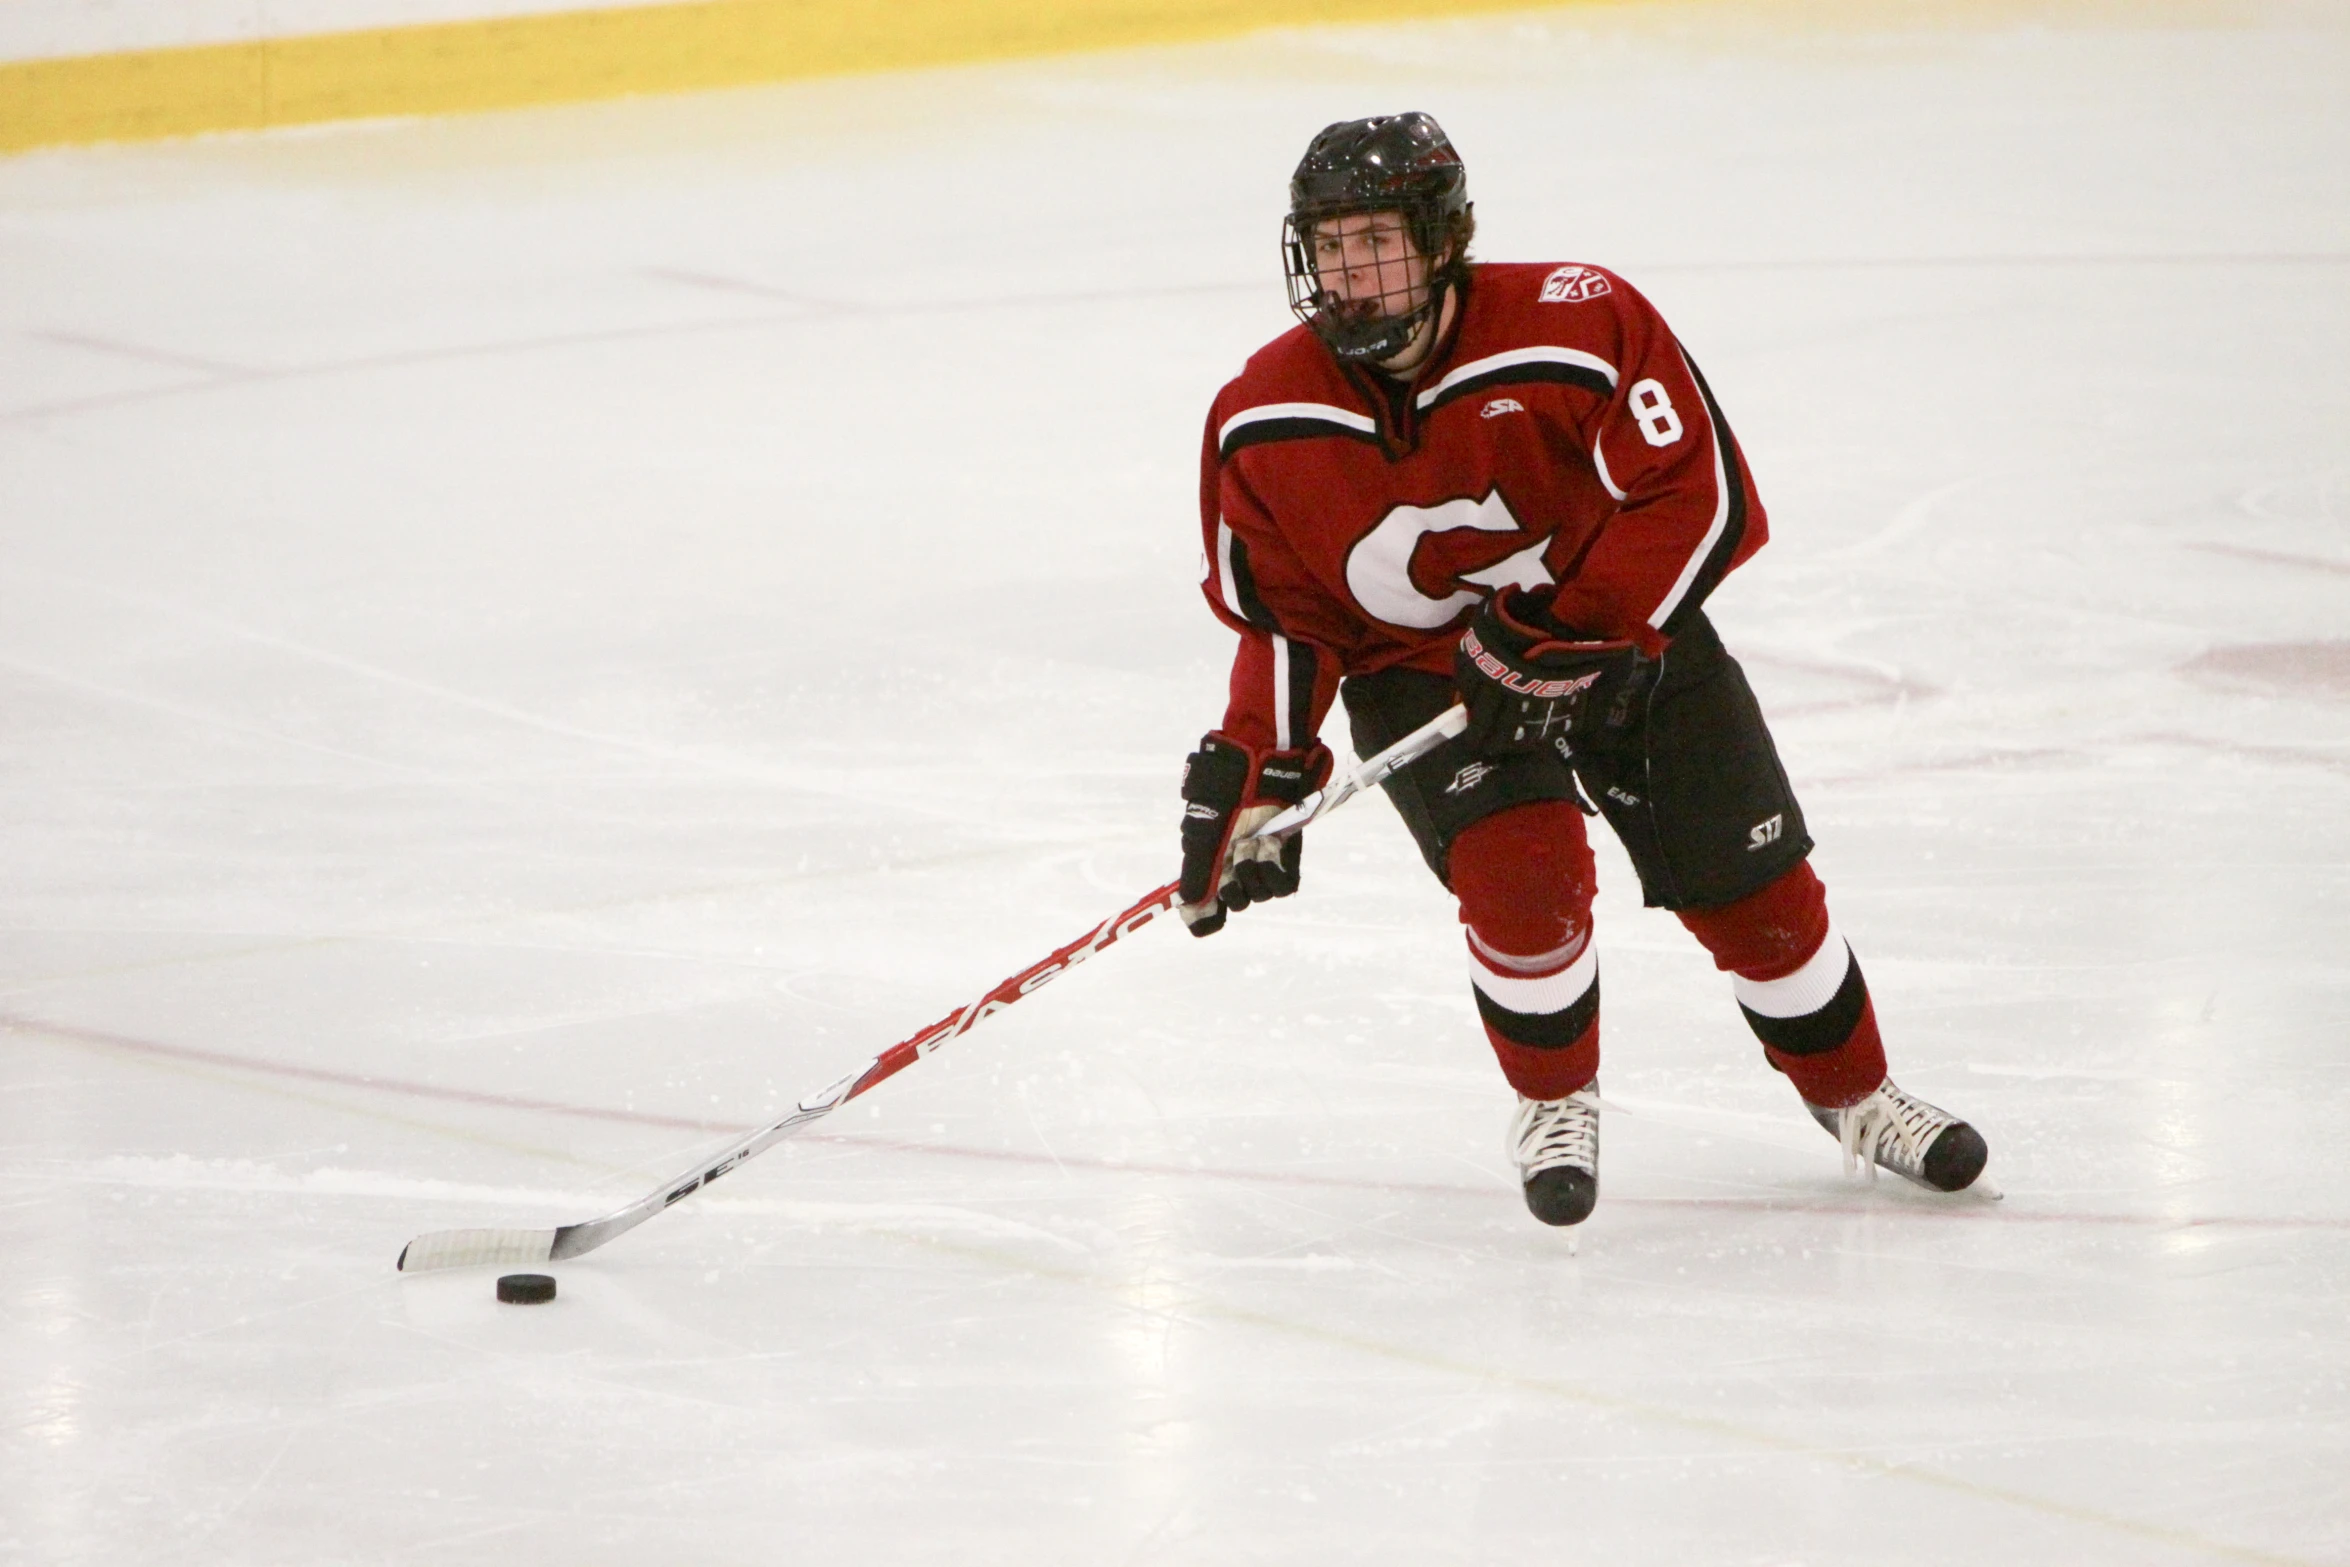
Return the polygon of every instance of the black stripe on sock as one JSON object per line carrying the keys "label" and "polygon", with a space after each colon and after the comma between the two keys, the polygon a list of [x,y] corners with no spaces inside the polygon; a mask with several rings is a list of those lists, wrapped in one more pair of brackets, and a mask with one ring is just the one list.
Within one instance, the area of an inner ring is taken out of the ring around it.
{"label": "black stripe on sock", "polygon": [[1789,1056],[1825,1055],[1849,1041],[1868,1003],[1868,992],[1859,964],[1847,949],[1847,971],[1836,992],[1825,1005],[1811,1013],[1795,1017],[1779,1018],[1764,1016],[1740,1004],[1748,1025],[1763,1045]]}
{"label": "black stripe on sock", "polygon": [[1488,1026],[1514,1044],[1533,1049],[1563,1049],[1573,1046],[1596,1021],[1599,1005],[1599,983],[1596,974],[1582,997],[1560,1011],[1549,1013],[1521,1013],[1503,1007],[1473,983],[1472,988],[1481,1017]]}

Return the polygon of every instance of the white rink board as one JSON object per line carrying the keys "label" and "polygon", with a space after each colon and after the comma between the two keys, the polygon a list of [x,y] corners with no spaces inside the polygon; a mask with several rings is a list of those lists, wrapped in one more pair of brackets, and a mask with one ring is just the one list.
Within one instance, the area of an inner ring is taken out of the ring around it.
{"label": "white rink board", "polygon": [[[0,1561],[32,1563],[1963,1563],[2350,1563],[2350,1205],[2340,1173],[2350,995],[2350,382],[2350,26],[2330,7],[2248,5],[1809,27],[1755,8],[1574,11],[479,118],[20,156],[0,166],[0,1466]],[[1607,1051],[1604,1195],[1576,1253],[1522,1213],[1500,1151],[1509,1100],[1475,1024],[1450,907],[1379,800],[1313,829],[1304,895],[1201,944],[1154,929],[560,1276],[553,1305],[499,1307],[486,1272],[396,1276],[400,1244],[424,1229],[549,1226],[617,1206],[1170,875],[1177,764],[1221,709],[1228,641],[1196,598],[1196,441],[1209,396],[1284,317],[1275,244],[1287,168],[1326,120],[1408,106],[1436,112],[1468,156],[1486,255],[1614,264],[1654,296],[1706,369],[1756,468],[1775,539],[1714,601],[1774,720],[1904,1083],[1985,1128],[2004,1205],[1848,1185],[1700,954],[1601,841]]]}

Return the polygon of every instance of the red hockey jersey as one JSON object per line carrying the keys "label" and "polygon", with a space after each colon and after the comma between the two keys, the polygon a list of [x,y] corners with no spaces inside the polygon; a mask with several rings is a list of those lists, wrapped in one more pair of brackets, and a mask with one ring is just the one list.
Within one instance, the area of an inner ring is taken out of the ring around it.
{"label": "red hockey jersey", "polygon": [[1216,398],[1205,428],[1202,486],[1206,598],[1241,638],[1224,730],[1259,748],[1310,744],[1343,676],[1403,665],[1448,675],[1460,628],[1479,601],[1497,587],[1557,584],[1559,618],[1588,633],[1666,642],[1726,573],[1763,544],[1767,525],[1742,456],[1705,383],[1655,309],[1618,276],[1586,265],[1475,264],[1448,340],[1410,385],[1339,363],[1302,324],[1266,346]]}

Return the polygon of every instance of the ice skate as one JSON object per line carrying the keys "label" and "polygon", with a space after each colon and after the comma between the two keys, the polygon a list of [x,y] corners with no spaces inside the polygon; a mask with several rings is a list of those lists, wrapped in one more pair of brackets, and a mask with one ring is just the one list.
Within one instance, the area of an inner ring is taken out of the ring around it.
{"label": "ice skate", "polygon": [[1562,1099],[1536,1100],[1520,1095],[1510,1134],[1511,1153],[1519,1171],[1528,1208],[1541,1222],[1556,1226],[1576,1225],[1589,1216],[1596,1202],[1599,1141],[1597,1083]]}
{"label": "ice skate", "polygon": [[1806,1103],[1814,1119],[1840,1142],[1847,1175],[1863,1170],[1872,1182],[1879,1166],[1940,1193],[1962,1191],[1977,1181],[1987,1161],[1987,1146],[1981,1135],[1965,1122],[1901,1090],[1888,1078],[1870,1095],[1853,1106],[1837,1109]]}

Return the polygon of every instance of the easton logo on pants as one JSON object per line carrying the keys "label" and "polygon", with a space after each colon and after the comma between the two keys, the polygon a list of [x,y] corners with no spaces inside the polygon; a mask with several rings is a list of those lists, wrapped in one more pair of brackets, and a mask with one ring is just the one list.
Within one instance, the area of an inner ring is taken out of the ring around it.
{"label": "easton logo on pants", "polygon": [[1457,795],[1474,788],[1498,769],[1479,760],[1462,767],[1444,789],[1446,795]]}

